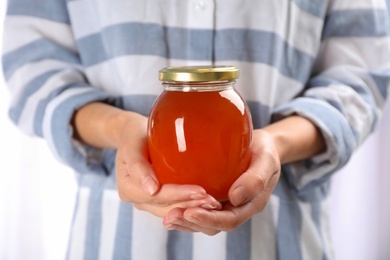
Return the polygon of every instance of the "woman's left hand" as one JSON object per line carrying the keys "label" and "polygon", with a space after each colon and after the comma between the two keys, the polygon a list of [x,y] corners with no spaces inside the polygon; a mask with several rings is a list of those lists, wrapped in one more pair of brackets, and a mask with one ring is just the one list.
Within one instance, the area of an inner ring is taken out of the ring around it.
{"label": "woman's left hand", "polygon": [[249,167],[234,183],[231,187],[228,194],[229,202],[224,206],[222,210],[209,210],[197,207],[184,209],[182,208],[175,208],[168,212],[163,220],[163,224],[167,229],[194,232],[201,232],[210,235],[214,235],[222,231],[230,231],[234,230],[249,219],[255,214],[263,210],[266,205],[271,194],[276,185],[279,178],[281,165],[275,142],[272,135],[263,130],[259,129],[254,131],[253,139],[250,147],[251,155],[251,161]]}

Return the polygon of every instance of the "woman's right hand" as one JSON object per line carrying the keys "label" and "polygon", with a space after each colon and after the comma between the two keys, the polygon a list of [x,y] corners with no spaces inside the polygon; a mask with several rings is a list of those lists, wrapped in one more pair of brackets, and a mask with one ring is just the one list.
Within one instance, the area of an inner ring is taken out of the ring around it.
{"label": "woman's right hand", "polygon": [[147,118],[137,113],[122,110],[104,103],[94,102],[81,107],[75,114],[73,120],[73,124],[75,131],[75,137],[81,141],[89,145],[100,148],[112,148],[117,149],[116,162],[116,179],[119,196],[124,202],[132,203],[138,209],[146,211],[163,218],[171,209],[178,208],[192,208],[200,207],[206,209],[221,209],[220,203],[210,196],[206,192],[202,187],[194,185],[178,185],[170,184],[160,185],[154,173],[151,165],[148,159],[149,158],[147,142]]}
{"label": "woman's right hand", "polygon": [[138,114],[127,112],[128,119],[124,125],[118,140],[118,145],[116,160],[116,179],[119,196],[123,201],[132,203],[138,209],[146,211],[163,218],[169,211],[175,208],[187,208],[200,207],[206,209],[221,209],[221,204],[206,192],[202,187],[195,185],[180,185],[170,184],[160,185],[148,160],[149,156],[147,142],[147,118]]}

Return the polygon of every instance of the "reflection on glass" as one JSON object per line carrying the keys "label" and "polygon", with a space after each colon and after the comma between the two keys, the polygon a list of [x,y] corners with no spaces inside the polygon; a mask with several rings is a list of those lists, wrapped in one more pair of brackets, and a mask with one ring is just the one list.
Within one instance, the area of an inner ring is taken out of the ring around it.
{"label": "reflection on glass", "polygon": [[220,94],[219,95],[227,99],[232,103],[233,103],[241,113],[241,115],[244,115],[245,111],[245,105],[242,100],[240,96],[236,95],[236,93],[232,93],[231,91],[222,91],[218,93]]}
{"label": "reflection on glass", "polygon": [[175,121],[175,126],[177,143],[179,152],[185,152],[186,150],[186,141],[184,131],[184,118],[177,118]]}

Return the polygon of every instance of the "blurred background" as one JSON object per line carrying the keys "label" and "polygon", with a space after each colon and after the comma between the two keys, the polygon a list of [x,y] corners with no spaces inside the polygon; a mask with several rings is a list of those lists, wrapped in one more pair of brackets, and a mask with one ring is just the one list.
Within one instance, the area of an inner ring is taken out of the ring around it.
{"label": "blurred background", "polygon": [[[25,136],[9,121],[7,113],[9,101],[9,95],[3,79],[0,74],[0,260],[19,260],[23,259],[38,260],[49,260],[64,259],[67,245],[67,240],[76,192],[76,181],[72,171],[56,162],[43,140]],[[331,196],[329,196],[331,224],[331,231],[336,259],[347,260],[381,260],[390,259],[390,105],[388,101],[382,119],[375,132],[355,154],[346,167],[333,177]],[[0,4],[0,21],[3,23],[6,1],[2,0]],[[0,26],[0,37],[3,30]]]}

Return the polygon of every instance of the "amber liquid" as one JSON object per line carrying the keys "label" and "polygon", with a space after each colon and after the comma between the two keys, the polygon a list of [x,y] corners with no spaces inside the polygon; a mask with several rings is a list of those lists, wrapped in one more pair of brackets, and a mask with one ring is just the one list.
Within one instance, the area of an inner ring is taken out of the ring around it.
{"label": "amber liquid", "polygon": [[156,101],[149,117],[148,132],[148,144],[151,161],[158,180],[163,184],[171,183],[182,184],[194,184],[202,186],[210,194],[221,201],[227,199],[228,190],[236,179],[246,170],[249,164],[250,154],[248,150],[252,136],[252,123],[250,114],[246,104],[234,89],[217,91],[195,92],[164,91]]}

